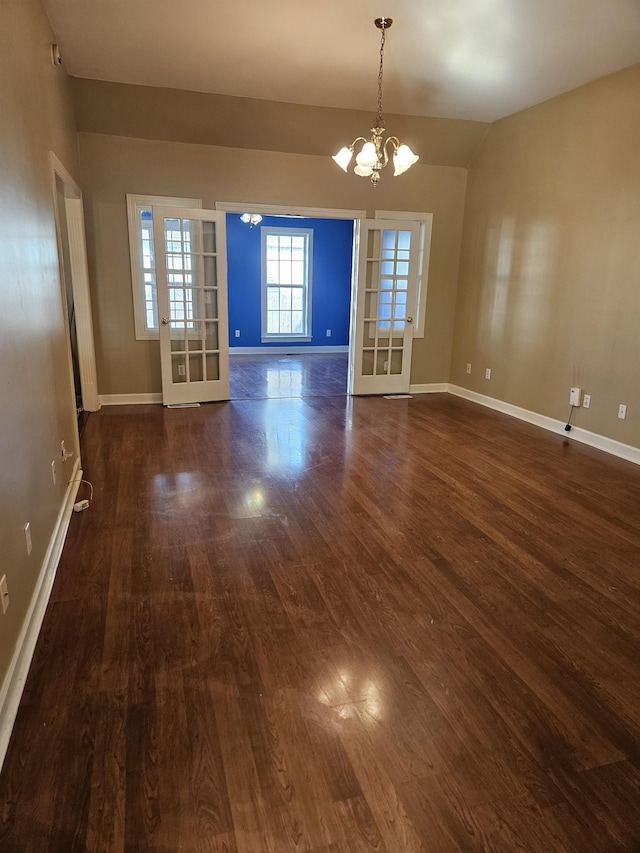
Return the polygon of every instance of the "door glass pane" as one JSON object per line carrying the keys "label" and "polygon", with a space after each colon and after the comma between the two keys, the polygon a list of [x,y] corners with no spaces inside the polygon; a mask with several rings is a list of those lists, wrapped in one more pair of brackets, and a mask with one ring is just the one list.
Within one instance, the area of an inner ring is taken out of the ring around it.
{"label": "door glass pane", "polygon": [[202,351],[204,348],[204,323],[200,321],[201,322],[194,323],[194,328],[189,330],[188,343],[188,347],[189,351]]}
{"label": "door glass pane", "polygon": [[362,375],[373,375],[374,362],[375,354],[374,350],[368,349],[363,349],[362,356],[362,360],[361,371]]}
{"label": "door glass pane", "polygon": [[206,324],[205,350],[209,351],[219,349],[218,326],[218,322],[211,322]]}
{"label": "door glass pane", "polygon": [[203,381],[204,377],[203,366],[203,358],[201,354],[189,356],[189,382],[196,382]]}
{"label": "door glass pane", "polygon": [[364,303],[364,313],[365,319],[376,319],[378,311],[378,293],[366,293]]}
{"label": "door glass pane", "polygon": [[172,373],[172,381],[175,383],[184,383],[187,381],[186,372],[186,354],[174,354],[171,359]]}
{"label": "door glass pane", "polygon": [[409,250],[411,245],[411,231],[398,231],[398,250]]}
{"label": "door glass pane", "polygon": [[217,290],[204,290],[204,315],[205,319],[218,319],[218,305]]}
{"label": "door glass pane", "polygon": [[381,236],[379,230],[372,230],[368,232],[367,239],[367,258],[380,258],[380,248]]}
{"label": "door glass pane", "polygon": [[363,341],[365,346],[371,346],[375,344],[376,340],[376,334],[378,323],[375,321],[365,321],[364,326],[364,336]]}
{"label": "door glass pane", "polygon": [[206,381],[215,381],[220,379],[219,360],[219,355],[216,353],[205,355]]}
{"label": "door glass pane", "polygon": [[402,369],[404,354],[403,350],[399,349],[391,350],[390,365],[390,374],[394,375],[398,375],[402,373]]}
{"label": "door glass pane", "polygon": [[375,365],[375,375],[387,375],[389,372],[389,355],[388,350],[382,349],[377,351]]}
{"label": "door glass pane", "polygon": [[217,253],[216,236],[216,223],[214,222],[203,221],[201,224],[202,228],[202,251],[205,253]]}
{"label": "door glass pane", "polygon": [[366,269],[366,289],[371,290],[377,290],[379,286],[380,272],[380,265],[378,261],[368,261]]}
{"label": "door glass pane", "polygon": [[217,287],[218,283],[217,276],[217,271],[216,258],[214,257],[205,256],[203,259],[203,283],[204,287]]}
{"label": "door glass pane", "polygon": [[174,352],[183,352],[186,348],[185,333],[184,324],[180,322],[170,322],[170,340],[171,344],[170,349]]}

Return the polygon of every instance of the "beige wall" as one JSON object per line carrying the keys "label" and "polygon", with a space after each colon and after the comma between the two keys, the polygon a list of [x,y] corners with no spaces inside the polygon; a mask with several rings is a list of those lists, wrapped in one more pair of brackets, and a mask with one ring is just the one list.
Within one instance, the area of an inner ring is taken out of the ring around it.
{"label": "beige wall", "polygon": [[[77,431],[62,306],[53,210],[53,194],[48,151],[52,148],[70,171],[77,174],[77,139],[67,78],[64,69],[51,66],[49,45],[53,38],[39,0],[10,0],[1,4],[3,46],[0,55],[0,278],[1,303],[0,320],[0,573],[7,575],[10,598],[8,613],[0,618],[0,685],[4,681],[64,496],[66,485],[60,465],[57,486],[52,485],[51,460],[59,457],[61,440],[77,451]],[[31,522],[33,551],[27,558],[23,525]]]}
{"label": "beige wall", "polygon": [[330,157],[147,140],[96,134],[80,133],[81,170],[86,214],[100,394],[155,393],[161,391],[158,343],[135,341],[125,195],[129,193],[201,198],[205,207],[218,201],[275,204],[330,208],[366,209],[371,216],[375,209],[426,211],[434,214],[425,339],[415,341],[411,380],[416,383],[448,381],[466,175],[464,168],[420,165],[398,178],[385,174],[375,190],[369,181],[339,171]]}
{"label": "beige wall", "polygon": [[[84,132],[156,140],[182,142],[238,148],[325,156],[327,152],[333,153],[359,135],[366,135],[374,120],[372,112],[302,105],[154,87],[141,86],[78,78],[71,81],[78,130]],[[419,152],[423,163],[467,167],[473,153],[491,125],[483,122],[426,117],[386,115],[387,129]]]}
{"label": "beige wall", "polygon": [[[573,422],[585,429],[640,447],[640,65],[500,121],[493,126],[472,162],[469,172],[451,375],[453,383],[563,421],[569,415],[569,386],[578,385],[593,397],[591,408],[576,411]],[[618,403],[629,405],[627,421],[617,419]],[[491,381],[483,379],[486,366],[492,369]],[[468,362],[473,365],[471,377],[464,372]]]}

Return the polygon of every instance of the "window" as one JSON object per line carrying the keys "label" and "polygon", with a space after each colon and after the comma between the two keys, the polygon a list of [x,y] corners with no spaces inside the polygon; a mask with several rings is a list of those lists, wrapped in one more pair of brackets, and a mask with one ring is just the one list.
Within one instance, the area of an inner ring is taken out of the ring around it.
{"label": "window", "polygon": [[311,266],[313,229],[262,227],[261,232],[262,279],[262,340],[311,341]]}
{"label": "window", "polygon": [[[127,200],[132,286],[136,339],[158,339],[158,319],[156,285],[156,254],[154,245],[152,207],[156,205],[191,208],[202,208],[202,202],[198,199],[133,195],[127,194]],[[169,298],[172,312],[174,309],[183,311],[180,317],[174,315],[176,319],[190,320],[188,304],[184,304],[181,298],[179,306],[173,304],[176,300],[170,289]],[[187,271],[172,270],[169,276],[169,281],[178,281],[175,276],[187,275]],[[171,239],[167,231],[166,240]],[[179,233],[176,240],[182,240]]]}

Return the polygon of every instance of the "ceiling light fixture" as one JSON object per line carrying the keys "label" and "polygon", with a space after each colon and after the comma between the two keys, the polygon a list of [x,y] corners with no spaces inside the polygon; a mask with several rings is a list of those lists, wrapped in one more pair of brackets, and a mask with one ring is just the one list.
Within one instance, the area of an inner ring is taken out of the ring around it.
{"label": "ceiling light fixture", "polygon": [[381,30],[380,61],[378,79],[378,97],[376,122],[371,131],[372,135],[370,141],[363,137],[357,137],[350,146],[343,146],[332,159],[346,172],[354,152],[356,144],[361,141],[364,143],[356,158],[355,174],[365,177],[370,177],[374,187],[379,182],[381,169],[387,165],[389,160],[388,151],[389,144],[393,145],[394,176],[401,175],[419,160],[407,144],[401,144],[397,137],[391,135],[383,142],[385,130],[382,112],[382,98],[383,64],[386,30],[394,23],[390,17],[375,18],[375,26]]}
{"label": "ceiling light fixture", "polygon": [[246,224],[250,224],[250,227],[257,225],[261,222],[263,217],[259,214],[255,213],[252,214],[248,213],[243,213],[240,217],[241,221]]}

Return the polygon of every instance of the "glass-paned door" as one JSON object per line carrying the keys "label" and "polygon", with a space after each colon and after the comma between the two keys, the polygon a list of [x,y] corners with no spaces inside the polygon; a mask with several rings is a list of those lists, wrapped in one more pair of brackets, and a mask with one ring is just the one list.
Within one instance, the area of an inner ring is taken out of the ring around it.
{"label": "glass-paned door", "polygon": [[384,394],[409,393],[411,357],[413,334],[413,320],[415,315],[419,248],[419,225],[405,221],[379,220],[361,220],[358,253],[358,274],[354,315],[355,325],[350,363],[352,374],[351,390],[353,394]]}
{"label": "glass-paned door", "polygon": [[153,206],[153,214],[163,400],[164,405],[223,400],[229,399],[229,361],[227,305],[225,214],[214,211]]}

